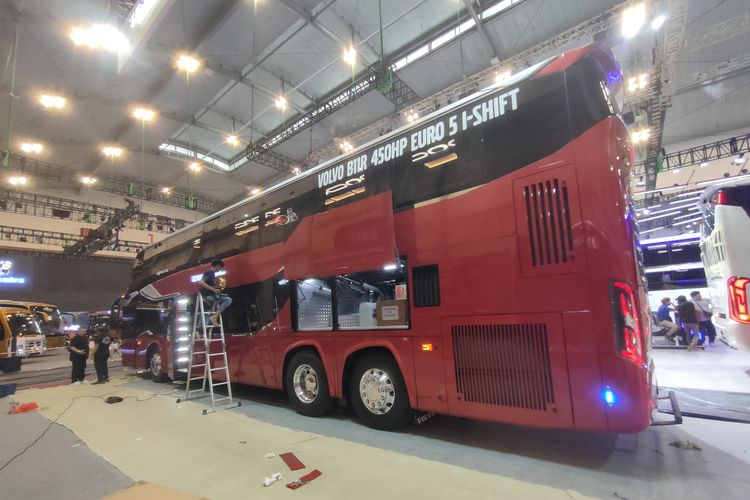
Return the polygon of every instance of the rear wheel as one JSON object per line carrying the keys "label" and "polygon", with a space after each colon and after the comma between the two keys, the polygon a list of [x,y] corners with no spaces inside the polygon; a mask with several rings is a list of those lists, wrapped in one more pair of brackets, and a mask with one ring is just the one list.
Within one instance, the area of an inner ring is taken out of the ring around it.
{"label": "rear wheel", "polygon": [[330,395],[327,376],[321,360],[317,355],[310,352],[301,352],[294,355],[288,364],[285,376],[285,386],[290,402],[296,411],[304,416],[318,417],[322,416],[330,410],[333,404],[333,400]]}
{"label": "rear wheel", "polygon": [[372,428],[383,430],[394,430],[406,424],[412,416],[412,411],[409,405],[407,390],[402,376],[398,367],[392,357],[382,354],[369,354],[361,358],[357,363],[351,376],[350,399],[353,407],[359,418]]}

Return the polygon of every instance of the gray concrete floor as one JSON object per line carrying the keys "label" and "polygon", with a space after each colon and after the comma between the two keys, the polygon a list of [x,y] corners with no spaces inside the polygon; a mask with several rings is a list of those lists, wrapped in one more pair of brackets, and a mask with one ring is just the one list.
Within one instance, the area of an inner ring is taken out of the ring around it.
{"label": "gray concrete floor", "polygon": [[0,427],[2,434],[0,449],[0,467],[40,436],[48,427],[49,431],[23,454],[0,471],[0,497],[9,500],[76,500],[97,499],[130,485],[133,481],[99,456],[95,454],[67,428],[53,423],[49,428],[50,421],[39,414],[34,412],[13,415],[7,414],[7,398],[0,401]]}

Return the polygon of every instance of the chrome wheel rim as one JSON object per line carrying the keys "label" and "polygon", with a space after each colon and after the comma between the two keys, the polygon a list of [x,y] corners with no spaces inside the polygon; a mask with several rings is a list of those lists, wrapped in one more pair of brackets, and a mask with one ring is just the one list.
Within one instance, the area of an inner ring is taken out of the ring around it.
{"label": "chrome wheel rim", "polygon": [[359,382],[359,392],[362,403],[370,412],[376,415],[383,415],[389,412],[393,407],[395,400],[395,386],[389,374],[381,369],[376,368],[372,368],[365,371]]}
{"label": "chrome wheel rim", "polygon": [[153,375],[157,376],[161,374],[161,358],[159,353],[155,352],[151,357],[150,362],[150,369]]}
{"label": "chrome wheel rim", "polygon": [[319,389],[319,384],[317,372],[309,365],[303,364],[296,368],[293,377],[293,385],[295,394],[299,401],[308,404],[313,402],[317,397]]}

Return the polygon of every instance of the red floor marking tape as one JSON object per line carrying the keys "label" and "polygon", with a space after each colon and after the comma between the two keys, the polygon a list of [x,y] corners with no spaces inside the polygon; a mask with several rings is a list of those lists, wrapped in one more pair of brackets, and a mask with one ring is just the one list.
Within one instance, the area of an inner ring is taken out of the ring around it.
{"label": "red floor marking tape", "polygon": [[293,471],[305,468],[305,466],[292,452],[286,452],[288,453],[283,453],[279,455],[281,459],[285,462],[289,469]]}
{"label": "red floor marking tape", "polygon": [[315,469],[306,475],[301,477],[298,479],[286,485],[289,489],[295,490],[322,475],[322,474],[319,470]]}

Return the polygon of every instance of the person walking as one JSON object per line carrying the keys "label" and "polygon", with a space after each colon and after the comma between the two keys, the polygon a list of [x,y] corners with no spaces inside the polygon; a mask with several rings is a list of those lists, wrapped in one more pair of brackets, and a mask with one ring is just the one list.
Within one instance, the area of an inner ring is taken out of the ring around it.
{"label": "person walking", "polygon": [[[226,294],[224,294],[222,289],[216,282],[216,274],[224,268],[224,262],[218,259],[214,259],[211,263],[211,268],[204,272],[201,279],[198,283],[204,301],[210,306],[215,308],[210,318],[213,325],[218,327],[219,323],[218,318],[224,310],[232,303],[232,299]],[[204,290],[212,293],[205,293]]]}
{"label": "person walking", "polygon": [[692,300],[698,313],[699,327],[704,334],[704,338],[708,338],[709,346],[711,347],[715,347],[716,332],[711,319],[713,314],[712,310],[712,306],[709,299],[704,299],[699,291],[694,291],[690,293]]}
{"label": "person walking", "polygon": [[679,329],[679,326],[673,322],[670,313],[673,310],[670,297],[665,297],[661,299],[661,305],[658,309],[657,314],[657,320],[659,321],[659,325],[667,329],[666,338],[672,342]]}
{"label": "person walking", "polygon": [[89,348],[85,333],[85,329],[79,329],[70,340],[68,348],[70,355],[70,360],[72,364],[71,383],[74,384],[80,384],[84,382],[85,376],[86,362],[89,352]]}
{"label": "person walking", "polygon": [[92,355],[97,375],[97,381],[93,384],[101,384],[109,382],[108,371],[108,360],[110,356],[110,348],[111,338],[105,328],[100,328],[93,335],[94,346]]}
{"label": "person walking", "polygon": [[687,348],[688,351],[693,351],[700,337],[698,322],[697,312],[693,303],[688,301],[684,295],[682,295],[677,297],[677,305],[676,309],[680,319],[688,335],[692,335]]}

